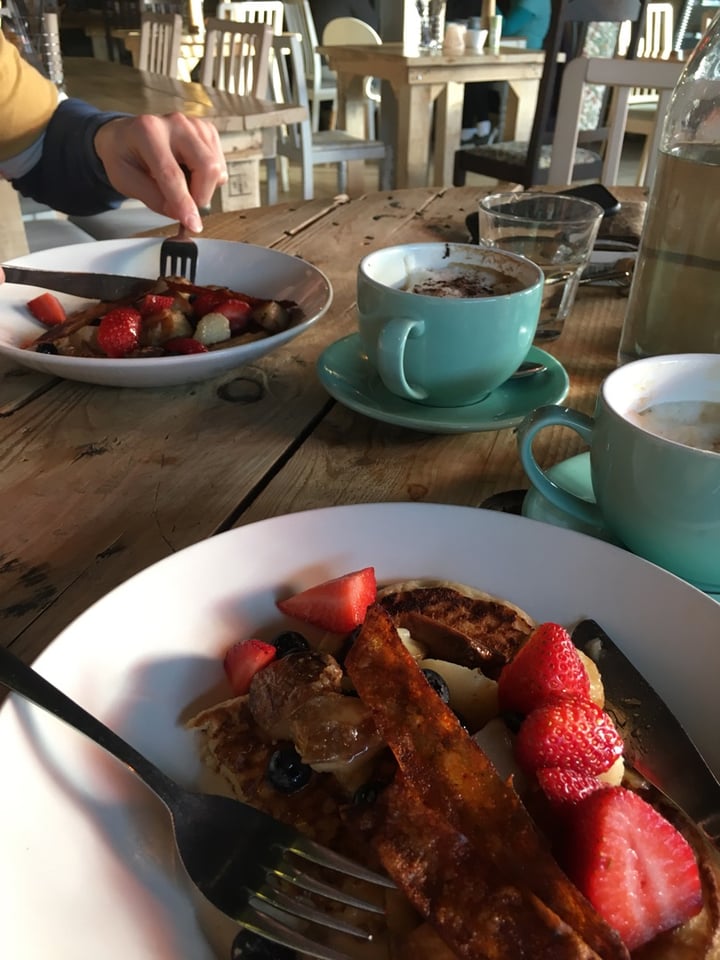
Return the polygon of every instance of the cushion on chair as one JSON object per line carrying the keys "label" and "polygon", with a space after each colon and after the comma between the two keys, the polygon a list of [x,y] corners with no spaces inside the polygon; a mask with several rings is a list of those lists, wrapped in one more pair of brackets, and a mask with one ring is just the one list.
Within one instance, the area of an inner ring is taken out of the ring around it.
{"label": "cushion on chair", "polygon": [[[506,141],[484,145],[461,151],[464,153],[508,163],[515,163],[519,164],[523,162],[528,150],[528,141]],[[600,160],[600,154],[584,148],[577,148],[575,156],[575,165],[593,164]],[[552,153],[552,145],[545,145],[541,147],[539,162],[539,169],[549,169]]]}

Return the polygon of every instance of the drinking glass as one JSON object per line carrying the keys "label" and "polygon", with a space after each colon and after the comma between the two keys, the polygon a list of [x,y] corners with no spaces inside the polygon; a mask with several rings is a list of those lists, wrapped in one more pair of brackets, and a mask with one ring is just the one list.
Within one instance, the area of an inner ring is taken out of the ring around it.
{"label": "drinking glass", "polygon": [[545,278],[541,311],[535,341],[549,341],[557,338],[572,307],[581,273],[588,263],[603,215],[603,209],[593,201],[553,194],[529,193],[498,193],[483,198],[479,205],[479,242],[525,256],[542,268]]}

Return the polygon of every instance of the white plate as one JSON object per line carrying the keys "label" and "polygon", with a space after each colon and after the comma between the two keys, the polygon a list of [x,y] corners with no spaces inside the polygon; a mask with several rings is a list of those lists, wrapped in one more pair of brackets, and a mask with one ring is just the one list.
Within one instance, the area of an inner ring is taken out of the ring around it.
{"label": "white plate", "polygon": [[[231,641],[249,635],[271,636],[283,623],[274,605],[276,597],[371,563],[381,581],[428,576],[465,581],[519,603],[538,620],[595,617],[636,662],[692,734],[717,774],[720,770],[717,681],[720,671],[720,606],[679,579],[607,543],[524,518],[477,509],[425,504],[370,504],[299,513],[239,528],[186,549],[143,572],[101,600],[66,629],[36,662],[39,670],[183,783],[192,784],[201,774],[194,741],[183,729],[182,718],[223,693],[221,654]],[[126,769],[57,720],[13,697],[0,711],[2,854],[0,858],[0,956],[17,960],[211,960],[186,892],[177,878],[167,820],[160,805]]]}
{"label": "white plate", "polygon": [[[256,360],[302,333],[325,313],[333,299],[330,281],[320,270],[297,257],[255,245],[208,239],[196,239],[199,253],[196,283],[201,284],[219,284],[260,298],[293,300],[302,308],[305,320],[283,332],[243,345],[186,356],[125,359],[80,358],[39,354],[21,348],[45,329],[32,318],[26,307],[27,302],[42,291],[34,287],[7,283],[0,285],[0,353],[21,365],[55,376],[106,386],[161,387],[208,379]],[[47,269],[112,273],[154,278],[158,275],[161,238],[100,241],[50,249],[13,260],[15,264]],[[88,301],[62,294],[55,294],[69,310]]]}

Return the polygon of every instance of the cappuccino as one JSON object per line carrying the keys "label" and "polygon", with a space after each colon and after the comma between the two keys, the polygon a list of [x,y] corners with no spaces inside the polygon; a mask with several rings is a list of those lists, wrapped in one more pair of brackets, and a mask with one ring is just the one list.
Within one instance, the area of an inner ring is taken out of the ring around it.
{"label": "cappuccino", "polygon": [[417,269],[410,273],[402,288],[407,291],[418,294],[436,297],[469,299],[502,296],[519,292],[524,288],[524,284],[517,279],[485,265],[475,266],[468,264],[456,264],[441,268]]}
{"label": "cappuccino", "polygon": [[720,453],[720,401],[662,401],[640,410],[628,412],[627,419],[642,429],[660,437],[691,447],[716,453]]}

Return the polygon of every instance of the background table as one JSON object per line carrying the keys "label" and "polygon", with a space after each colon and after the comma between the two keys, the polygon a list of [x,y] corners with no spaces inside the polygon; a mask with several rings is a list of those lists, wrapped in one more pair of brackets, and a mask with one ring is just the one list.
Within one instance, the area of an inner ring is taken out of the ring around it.
{"label": "background table", "polygon": [[[319,200],[209,216],[206,236],[257,243],[300,255],[327,272],[334,289],[334,302],[325,317],[299,338],[260,361],[213,381],[168,389],[124,390],[56,380],[0,362],[0,612],[4,643],[30,660],[71,620],[111,588],[148,565],[203,538],[244,523],[315,507],[374,501],[422,501],[479,506],[496,493],[527,487],[511,430],[457,435],[432,435],[380,423],[344,408],[329,397],[315,375],[315,363],[324,347],[355,329],[355,275],[358,258],[376,248],[406,241],[467,239],[464,217],[475,208],[482,191],[468,187],[440,191],[428,188],[369,195],[346,203]],[[613,369],[626,300],[607,288],[584,288],[560,339],[549,348],[566,365],[572,383],[567,403],[591,413],[600,381]],[[544,431],[536,444],[538,458],[550,464],[580,451],[579,437],[560,428]],[[620,197],[640,195],[634,187]]]}
{"label": "background table", "polygon": [[364,137],[364,106],[363,77],[371,76],[389,82],[396,100],[396,127],[393,139],[395,185],[399,188],[425,185],[432,128],[432,105],[436,103],[434,131],[434,163],[432,182],[437,186],[451,185],[455,152],[460,144],[464,84],[473,81],[508,81],[509,91],[505,130],[505,139],[528,139],[535,113],[540,79],[543,70],[544,52],[516,47],[502,48],[498,54],[466,54],[454,56],[407,51],[400,42],[364,46],[342,45],[323,46],[319,49],[338,76],[338,127]]}
{"label": "background table", "polygon": [[225,211],[260,206],[259,174],[259,159],[272,153],[272,143],[267,140],[267,133],[273,134],[279,125],[301,121],[307,114],[303,106],[282,104],[249,96],[242,96],[207,87],[200,83],[174,79],[113,62],[90,58],[66,57],[64,61],[65,86],[69,96],[80,98],[103,110],[118,111],[136,114],[143,113],[165,114],[179,111],[190,117],[208,119],[218,129],[228,165],[229,179],[227,184],[216,192],[214,201],[218,209]]}

